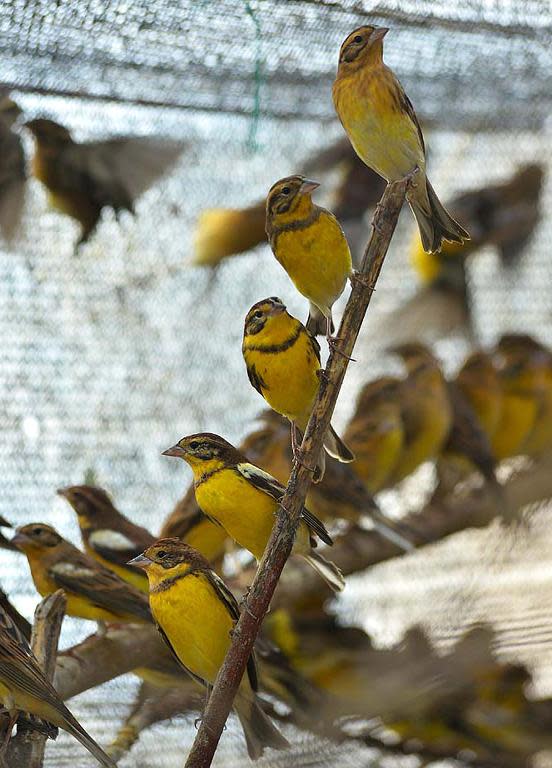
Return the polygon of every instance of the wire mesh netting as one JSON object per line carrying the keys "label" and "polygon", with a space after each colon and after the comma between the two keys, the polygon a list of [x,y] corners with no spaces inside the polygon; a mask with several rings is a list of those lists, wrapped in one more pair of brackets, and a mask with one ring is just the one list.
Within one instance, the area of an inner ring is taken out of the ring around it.
{"label": "wire mesh netting", "polygon": [[[494,248],[486,247],[468,269],[478,341],[489,345],[505,330],[526,330],[551,343],[551,227],[550,136],[551,6],[545,2],[378,2],[172,2],[69,0],[64,3],[5,0],[0,9],[0,80],[28,118],[46,115],[68,126],[79,141],[129,135],[162,136],[184,143],[183,153],[169,173],[138,200],[135,217],[105,212],[91,240],[74,256],[77,225],[49,207],[45,190],[30,179],[20,233],[9,247],[0,244],[1,427],[0,466],[3,482],[0,513],[16,524],[44,519],[76,543],[79,534],[72,510],[54,494],[59,486],[83,482],[87,475],[112,492],[120,509],[155,532],[191,480],[187,470],[159,454],[182,435],[206,429],[237,442],[246,434],[263,403],[248,383],[240,351],[244,314],[263,296],[280,295],[294,315],[306,315],[306,305],[265,246],[222,264],[215,273],[190,265],[195,221],[204,207],[249,205],[261,198],[276,179],[302,168],[306,158],[343,135],[333,112],[330,93],[339,45],[348,32],[368,19],[391,27],[385,58],[400,76],[425,126],[433,185],[445,201],[459,191],[507,178],[521,165],[535,161],[546,165],[541,221],[517,266],[503,271]],[[516,585],[513,598],[491,574],[486,561],[503,555],[491,546],[494,531],[465,534],[427,552],[393,561],[352,580],[337,608],[345,621],[367,627],[380,644],[394,643],[415,620],[426,624],[443,648],[473,621],[493,619],[503,632],[497,650],[535,665],[539,695],[552,692],[552,660],[547,613],[540,605],[550,593],[552,575],[547,556],[549,509],[540,510],[528,547],[509,562],[506,544],[503,577]],[[407,259],[414,222],[405,210],[392,246],[337,407],[336,426],[344,425],[361,383],[397,365],[383,351],[385,317],[414,293],[417,281]],[[129,675],[79,697],[73,707],[88,729],[107,744],[130,705],[136,681]],[[194,736],[193,717],[154,726],[120,765],[175,766]],[[261,765],[369,765],[376,751],[328,743],[313,757],[314,738],[292,732],[293,753],[264,759]],[[29,617],[37,600],[25,569],[16,555],[6,555],[0,583]],[[414,505],[427,487],[424,474],[382,500],[392,515]],[[215,765],[247,764],[241,733],[232,723],[224,737]],[[46,766],[80,765],[81,749],[64,734],[48,748]],[[454,336],[435,345],[448,371],[454,371],[470,347],[464,337]],[[65,620],[62,647],[89,633],[83,622]],[[524,587],[538,584],[539,601]],[[27,156],[33,154],[29,137],[24,137]]]}

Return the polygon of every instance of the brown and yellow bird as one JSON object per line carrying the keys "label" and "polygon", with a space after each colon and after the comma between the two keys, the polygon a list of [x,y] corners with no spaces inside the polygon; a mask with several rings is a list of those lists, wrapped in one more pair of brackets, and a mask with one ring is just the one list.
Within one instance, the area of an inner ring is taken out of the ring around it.
{"label": "brown and yellow bird", "polygon": [[134,202],[149,186],[172,166],[184,149],[183,145],[158,138],[140,137],[122,137],[101,141],[82,143],[75,141],[67,127],[48,119],[38,118],[24,123],[35,139],[35,151],[32,163],[32,174],[47,188],[52,206],[79,222],[82,230],[76,248],[88,240],[95,230],[104,208],[112,208],[117,215],[124,210],[134,214]]}
{"label": "brown and yellow bird", "polygon": [[[196,497],[199,506],[206,515],[219,523],[239,545],[250,552],[258,561],[262,557],[275,522],[277,510],[286,488],[269,474],[253,464],[233,446],[221,437],[211,433],[198,433],[183,438],[175,445],[163,453],[186,460],[193,472]],[[326,582],[331,589],[338,591],[344,588],[343,577],[337,566],[315,551],[317,537],[329,546],[333,543],[324,525],[304,506],[302,512],[292,553],[303,558]]]}
{"label": "brown and yellow bird", "polygon": [[405,439],[401,403],[401,391],[402,383],[399,379],[387,376],[367,383],[362,389],[358,397],[355,412],[346,429],[345,439],[355,454],[356,459],[353,468],[370,492],[374,494],[385,487],[401,456]]}
{"label": "brown and yellow bird", "polygon": [[410,474],[423,463],[433,459],[439,454],[447,439],[452,425],[453,414],[446,380],[436,359],[427,347],[419,343],[408,343],[394,347],[391,351],[401,357],[407,369],[407,376],[400,388],[401,415],[403,424],[404,440],[400,456],[386,483],[392,485],[399,482]]}
{"label": "brown and yellow bird", "polygon": [[147,623],[152,621],[147,597],[140,591],[118,577],[113,571],[106,568],[62,538],[51,526],[40,523],[33,523],[17,528],[13,542],[27,557],[36,589],[44,597],[60,589],[65,591],[67,598],[67,615],[99,622]]}
{"label": "brown and yellow bird", "polygon": [[332,306],[344,291],[347,280],[353,272],[351,255],[347,241],[339,222],[331,212],[313,203],[311,196],[319,184],[296,174],[282,179],[272,186],[266,199],[266,230],[270,245],[277,260],[285,270],[299,292],[309,300],[310,312],[306,327],[314,335],[325,335],[330,343],[334,329],[332,317]]}
{"label": "brown and yellow bird", "polygon": [[[143,568],[149,579],[151,609],[160,632],[177,659],[193,678],[208,689],[213,685],[230,645],[232,632],[240,614],[236,599],[222,580],[210,567],[208,561],[197,551],[175,538],[166,538],[160,540],[131,562],[135,566]],[[289,745],[261,708],[256,693],[258,689],[258,677],[255,656],[251,655],[234,702],[234,708],[241,722],[250,757],[255,760],[261,756],[265,748],[286,749]]]}
{"label": "brown and yellow bird", "polygon": [[9,96],[0,94],[0,233],[6,241],[10,242],[16,234],[19,228],[24,203],[26,182],[26,169],[24,149],[21,138],[18,133],[14,131],[14,126],[21,113],[21,109]]}
{"label": "brown and yellow bird", "polygon": [[0,700],[10,716],[6,737],[9,741],[13,727],[21,711],[30,713],[55,726],[64,729],[80,742],[100,764],[108,768],[115,768],[115,763],[88,734],[65,705],[58,694],[41,669],[25,638],[7,614],[0,608]]}
{"label": "brown and yellow bird", "polygon": [[[318,393],[322,371],[320,356],[320,346],[315,338],[299,320],[289,314],[283,302],[276,296],[258,302],[252,306],[245,318],[242,352],[246,365],[249,380],[252,385],[274,410],[287,418],[291,425],[291,442],[294,455],[298,454],[300,442],[304,433]],[[324,440],[323,450],[314,473],[314,481],[318,483],[323,476],[325,468],[324,450],[335,459],[347,463],[354,460],[354,456],[330,425]]]}
{"label": "brown and yellow bird", "polygon": [[56,493],[67,500],[76,513],[85,551],[100,564],[114,572],[122,579],[147,594],[148,588],[147,579],[141,570],[128,565],[128,561],[152,544],[156,539],[148,530],[133,523],[116,509],[111,499],[103,489],[88,485],[78,485],[59,489]]}
{"label": "brown and yellow bird", "polygon": [[497,368],[492,356],[483,351],[479,350],[469,355],[456,376],[455,383],[463,393],[476,413],[480,424],[486,433],[491,442],[501,419],[502,403],[502,387],[500,383]]}
{"label": "brown and yellow bird", "polygon": [[418,224],[424,249],[429,252],[439,251],[444,240],[460,243],[469,238],[468,234],[450,215],[441,204],[426,175],[425,145],[421,129],[412,105],[396,76],[383,62],[383,40],[389,29],[367,25],[352,31],[341,45],[337,76],[333,86],[333,99],[337,114],[356,152],[365,163],[388,181],[398,180],[418,171],[407,193],[407,198]]}

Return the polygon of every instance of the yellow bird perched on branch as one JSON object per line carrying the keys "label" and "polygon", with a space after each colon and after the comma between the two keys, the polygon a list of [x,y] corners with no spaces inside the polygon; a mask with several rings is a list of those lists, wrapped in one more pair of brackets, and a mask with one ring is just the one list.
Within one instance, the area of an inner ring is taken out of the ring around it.
{"label": "yellow bird perched on branch", "polygon": [[383,63],[383,40],[389,29],[366,25],[351,32],[341,46],[337,76],[333,86],[333,98],[336,111],[356,152],[365,163],[388,181],[398,180],[417,170],[416,177],[407,193],[407,199],[417,221],[424,249],[429,252],[439,251],[444,240],[461,243],[470,238],[468,234],[452,217],[441,204],[426,175],[425,145],[421,129],[412,105],[400,83],[391,70]]}
{"label": "yellow bird perched on branch", "polygon": [[[242,350],[250,383],[275,411],[289,419],[291,426],[291,443],[294,455],[299,455],[299,446],[313,408],[319,390],[321,373],[320,346],[314,337],[300,321],[288,313],[282,301],[275,296],[258,302],[246,314]],[[324,440],[323,449],[314,473],[314,481],[319,482],[324,475],[325,465],[324,451],[337,460],[347,463],[354,460],[354,455],[330,425]]]}
{"label": "yellow bird perched on branch", "polygon": [[285,270],[299,292],[309,300],[310,313],[306,326],[312,335],[325,335],[329,343],[333,342],[332,335],[334,328],[332,317],[332,306],[344,291],[347,281],[353,274],[352,259],[348,244],[340,224],[331,212],[313,203],[311,194],[320,184],[297,175],[281,179],[272,186],[266,199],[266,228],[269,242],[275,257]]}
{"label": "yellow bird perched on branch", "polygon": [[[143,569],[149,578],[151,610],[162,636],[182,665],[194,679],[208,689],[214,685],[216,677],[230,646],[232,632],[240,615],[238,603],[224,582],[210,567],[206,559],[192,548],[175,538],[160,539],[130,563]],[[251,759],[259,759],[266,747],[282,750],[290,746],[261,708],[256,693],[258,689],[258,676],[255,655],[251,654],[246,671],[234,700],[234,707],[241,723]]]}
{"label": "yellow bird perched on branch", "polygon": [[77,243],[77,248],[88,240],[95,230],[104,208],[112,208],[117,215],[122,211],[133,213],[135,200],[162,175],[172,167],[184,149],[181,143],[158,138],[144,137],[123,137],[100,141],[82,143],[75,141],[67,128],[49,119],[37,118],[24,123],[35,139],[35,151],[32,163],[32,173],[47,188],[52,206],[79,222],[82,231]]}

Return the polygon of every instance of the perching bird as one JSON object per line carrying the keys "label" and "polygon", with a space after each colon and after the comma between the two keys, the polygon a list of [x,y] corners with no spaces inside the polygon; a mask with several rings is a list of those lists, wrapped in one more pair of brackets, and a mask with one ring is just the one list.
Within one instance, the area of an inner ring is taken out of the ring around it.
{"label": "perching bird", "polygon": [[88,734],[65,705],[42,671],[26,640],[6,613],[0,609],[0,700],[9,713],[10,719],[6,734],[6,741],[10,738],[11,732],[20,712],[28,712],[53,725],[64,729],[80,742],[100,764],[108,768],[115,768],[115,763]]}
{"label": "perching bird", "polygon": [[124,137],[85,143],[76,142],[67,128],[49,119],[39,118],[24,123],[35,139],[35,151],[32,163],[32,174],[47,187],[52,206],[78,221],[81,227],[77,248],[88,240],[95,230],[104,208],[112,208],[117,215],[122,211],[133,213],[135,200],[160,177],[172,167],[184,148],[182,144],[157,138],[139,137]]}
{"label": "perching bird", "polygon": [[148,591],[147,579],[141,570],[128,566],[128,561],[153,543],[156,539],[148,530],[133,523],[115,508],[109,496],[103,489],[88,485],[78,485],[59,489],[56,493],[67,500],[76,513],[85,551],[99,563],[117,574],[120,578],[144,592]]}
{"label": "perching bird", "polygon": [[440,452],[449,434],[452,423],[452,411],[447,384],[438,362],[428,348],[418,343],[408,343],[392,348],[392,352],[401,357],[407,368],[407,376],[400,388],[400,397],[404,436],[404,441],[400,456],[386,484],[393,485],[410,475],[416,468],[426,461],[434,459]]}
{"label": "perching bird", "polygon": [[480,350],[471,354],[465,361],[455,379],[456,384],[470,403],[488,437],[491,442],[500,422],[502,407],[502,387],[499,380],[497,369],[491,355]]}
{"label": "perching bird", "polygon": [[[242,547],[248,550],[258,561],[262,557],[275,522],[279,504],[285,493],[285,487],[273,477],[249,462],[247,458],[223,438],[211,433],[200,433],[185,437],[163,454],[184,459],[193,470],[196,499],[203,512],[223,526],[231,537]],[[337,566],[315,551],[316,536],[329,546],[333,541],[322,523],[304,507],[302,512],[292,553],[304,558],[318,573],[335,592],[344,588],[344,579]]]}
{"label": "perching bird", "polygon": [[[251,307],[245,318],[242,350],[250,383],[275,411],[289,419],[291,426],[291,442],[294,455],[298,455],[299,447],[318,393],[322,371],[320,357],[320,344],[299,320],[289,314],[283,302],[275,296],[258,302]],[[324,475],[325,465],[324,450],[335,459],[347,463],[354,460],[354,456],[330,424],[324,440],[323,450],[314,473],[314,481],[319,482]]]}
{"label": "perching bird", "polygon": [[552,352],[534,338],[526,334],[505,334],[500,339],[496,347],[496,354],[509,366],[516,371],[516,378],[519,389],[524,391],[536,401],[537,412],[534,424],[523,444],[523,452],[530,456],[538,456],[552,448]]}
{"label": "perching bird", "polygon": [[23,145],[19,134],[14,131],[13,127],[22,111],[19,107],[9,96],[0,96],[0,233],[5,240],[11,241],[19,228],[24,203],[26,178],[25,158]]}
{"label": "perching bird", "polygon": [[[306,505],[317,517],[326,522],[344,520],[355,523],[370,520],[380,535],[405,551],[411,550],[413,545],[409,538],[411,534],[401,524],[389,519],[382,513],[374,499],[353,469],[356,464],[346,464],[330,459],[326,463],[326,471],[320,483],[311,485],[306,498]],[[239,448],[251,461],[285,485],[287,484],[292,467],[293,457],[290,444],[288,423],[286,419],[272,410],[265,410],[259,416],[261,423],[259,428],[248,434]]]}
{"label": "perching bird", "polygon": [[325,335],[330,342],[334,330],[331,307],[344,291],[347,280],[353,272],[351,255],[348,244],[342,229],[334,215],[327,210],[313,203],[310,195],[320,184],[300,176],[291,176],[280,180],[271,187],[266,200],[266,229],[270,245],[276,258],[288,274],[298,291],[309,300],[310,312],[306,327],[314,335]]}
{"label": "perching bird", "polygon": [[333,99],[337,114],[355,150],[364,162],[388,181],[400,180],[417,169],[417,174],[407,192],[407,199],[417,221],[424,249],[429,252],[440,250],[443,240],[461,243],[469,237],[468,233],[454,220],[441,204],[426,175],[425,147],[422,132],[412,105],[394,74],[383,62],[383,39],[389,29],[375,26],[363,26],[350,33],[341,46],[337,76],[333,86]]}
{"label": "perching bird", "polygon": [[400,391],[403,382],[393,377],[382,377],[365,384],[358,397],[355,412],[349,423],[345,432],[345,439],[351,446],[356,458],[353,468],[371,493],[375,493],[384,488],[401,455],[404,442],[404,428],[402,416]]}
{"label": "perching bird", "polygon": [[[197,551],[175,538],[164,538],[130,562],[135,566],[143,568],[149,578],[151,610],[162,636],[182,665],[197,681],[208,689],[213,685],[231,642],[231,635],[240,614],[237,601],[226,585],[210,567],[208,561]],[[249,755],[254,760],[260,758],[266,747],[282,750],[288,748],[289,744],[261,708],[256,692],[258,688],[257,668],[254,654],[252,654],[234,701],[234,708],[241,722]]]}
{"label": "perching bird", "polygon": [[65,591],[67,598],[67,615],[100,622],[130,622],[146,623],[152,621],[147,598],[144,594],[65,540],[50,526],[39,523],[33,523],[17,528],[13,542],[27,557],[36,589],[44,597],[60,589]]}

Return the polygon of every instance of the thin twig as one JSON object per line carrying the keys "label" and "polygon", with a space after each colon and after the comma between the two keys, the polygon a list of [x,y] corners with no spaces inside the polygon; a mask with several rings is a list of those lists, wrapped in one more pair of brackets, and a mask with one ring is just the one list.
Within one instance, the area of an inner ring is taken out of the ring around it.
{"label": "thin twig", "polygon": [[[36,608],[31,638],[31,647],[45,675],[49,681],[53,681],[56,665],[58,645],[61,628],[66,608],[66,597],[63,590],[59,590],[43,600]],[[26,768],[42,768],[43,764],[45,744],[47,737],[46,733],[33,729],[31,720],[31,729],[22,729],[18,723],[18,734],[12,741],[14,765],[20,765]]]}
{"label": "thin twig", "polygon": [[409,180],[405,179],[388,185],[374,216],[372,235],[365,251],[360,271],[355,280],[339,331],[339,350],[331,350],[325,373],[321,380],[318,396],[306,430],[301,448],[302,462],[294,465],[270,538],[247,598],[247,610],[243,611],[234,631],[231,646],[221,668],[195,740],[185,765],[188,768],[206,768],[210,766],[257,635],[270,603],[281,573],[291,551],[299,519],[312,478],[308,466],[313,465],[322,448],[323,437],[327,431],[352,352],[401,211]]}

